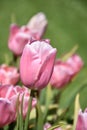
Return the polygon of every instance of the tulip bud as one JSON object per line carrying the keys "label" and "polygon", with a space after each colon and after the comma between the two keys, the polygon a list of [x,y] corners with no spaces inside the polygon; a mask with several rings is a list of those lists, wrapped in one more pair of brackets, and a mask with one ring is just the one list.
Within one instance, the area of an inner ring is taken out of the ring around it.
{"label": "tulip bud", "polygon": [[55,63],[54,68],[50,82],[51,85],[57,88],[60,88],[67,84],[69,81],[70,83],[71,78],[73,74],[73,71],[71,66],[66,63],[65,63],[61,61],[57,60]]}
{"label": "tulip bud", "polygon": [[[24,87],[9,85],[1,85],[0,88],[0,127],[2,127],[15,121],[18,115],[17,114],[18,108],[20,113],[21,113],[21,110],[22,98],[24,94],[23,103],[23,108],[22,110],[23,114],[23,118],[25,118],[28,110],[30,95],[28,88]],[[34,98],[33,97],[32,104],[32,108],[35,107],[35,106],[37,102],[38,101]],[[19,102],[18,107],[17,106],[17,102]],[[19,95],[19,99],[18,97]]]}
{"label": "tulip bud", "polygon": [[20,60],[20,76],[22,81],[24,85],[32,89],[41,89],[45,87],[48,83],[49,81],[53,70],[54,64],[56,53],[56,49],[51,47],[51,45],[44,41],[35,41],[33,42],[31,43],[33,44],[27,44],[24,49],[23,52],[23,53]]}
{"label": "tulip bud", "polygon": [[32,17],[29,21],[27,25],[27,27],[31,30],[33,34],[37,34],[37,37],[40,38],[42,37],[46,29],[48,21],[47,23],[47,21],[46,17],[44,13],[41,12],[37,14]]}
{"label": "tulip bud", "polygon": [[3,63],[0,67],[0,84],[3,85],[14,85],[18,82],[19,78],[19,74],[17,68],[13,66],[8,66],[4,64]]}
{"label": "tulip bud", "polygon": [[10,28],[10,34],[8,42],[8,46],[11,51],[16,55],[21,55],[22,52],[25,45],[26,43],[27,45],[27,41],[28,43],[31,39],[32,38],[34,37],[32,35],[31,37],[30,31],[26,26],[22,26],[20,29],[16,24],[12,24]]}
{"label": "tulip bud", "polygon": [[2,127],[13,122],[15,120],[16,110],[16,104],[18,95],[15,95],[15,92],[12,88],[12,86],[0,86],[0,127]]}
{"label": "tulip bud", "polygon": [[57,88],[62,88],[63,87],[72,80],[73,77],[80,71],[83,66],[83,62],[81,58],[79,58],[81,57],[75,54],[69,58],[66,62],[63,62],[59,60],[58,59],[55,63],[53,72],[50,82],[51,85]]}
{"label": "tulip bud", "polygon": [[78,116],[76,127],[76,130],[87,130],[87,108],[83,113],[80,109]]}
{"label": "tulip bud", "polygon": [[12,24],[10,27],[10,33],[8,41],[8,46],[11,51],[17,56],[20,56],[22,53],[25,45],[29,42],[31,43],[31,41],[36,40],[40,40],[42,37],[45,31],[47,25],[47,21],[45,15],[43,13],[39,13],[37,14],[31,18],[27,25],[21,26],[23,27],[18,27],[16,24]]}
{"label": "tulip bud", "polygon": [[76,54],[72,55],[67,61],[67,62],[73,69],[73,71],[74,75],[80,71],[83,66],[84,63],[83,62],[80,56]]}

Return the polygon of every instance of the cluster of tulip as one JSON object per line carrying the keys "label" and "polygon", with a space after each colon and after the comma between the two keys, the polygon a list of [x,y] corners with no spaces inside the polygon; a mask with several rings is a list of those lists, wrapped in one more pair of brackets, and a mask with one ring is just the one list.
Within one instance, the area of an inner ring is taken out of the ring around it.
{"label": "cluster of tulip", "polygon": [[[83,62],[79,55],[75,54],[76,53],[71,53],[69,57],[65,60],[60,59],[56,59],[56,57],[57,49],[52,47],[52,46],[49,39],[42,39],[42,37],[46,29],[48,23],[46,18],[44,14],[43,13],[39,13],[37,14],[31,18],[27,25],[20,27],[16,24],[12,24],[10,28],[10,32],[8,42],[8,48],[12,51],[14,58],[14,59],[16,63],[18,56],[20,60],[18,68],[16,67],[4,64],[0,66],[0,127],[4,129],[4,125],[5,126],[9,125],[15,122],[17,122],[17,127],[14,127],[14,129],[19,130],[23,130],[34,129],[29,126],[29,116],[31,112],[31,108],[36,108],[36,123],[33,124],[35,130],[53,130],[68,130],[68,128],[64,128],[64,129],[59,124],[53,127],[52,126],[51,122],[49,123],[41,119],[44,116],[40,117],[38,117],[42,115],[40,114],[39,114],[41,110],[39,102],[40,94],[42,89],[46,87],[46,86],[51,87],[52,90],[56,89],[60,89],[64,88],[64,86],[71,82],[73,78],[79,72],[83,66]],[[86,130],[86,123],[85,118],[87,118],[86,113],[86,111],[84,115],[80,110],[76,127],[76,130]],[[18,125],[18,120],[20,116],[21,120]],[[39,123],[40,121],[41,120],[42,123],[38,125],[38,121]],[[22,122],[21,126],[21,129],[20,127],[20,123],[21,122]],[[25,122],[25,126],[23,123],[24,121]],[[23,85],[19,84],[23,83]],[[23,118],[23,122],[22,121],[22,117]]]}

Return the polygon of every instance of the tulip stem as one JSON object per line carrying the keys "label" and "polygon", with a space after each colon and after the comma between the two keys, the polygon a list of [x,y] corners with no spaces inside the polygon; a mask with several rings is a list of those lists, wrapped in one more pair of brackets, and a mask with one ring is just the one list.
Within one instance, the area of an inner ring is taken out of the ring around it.
{"label": "tulip stem", "polygon": [[16,65],[17,63],[17,57],[14,53],[12,56],[12,59],[9,64],[12,65]]}
{"label": "tulip stem", "polygon": [[36,127],[37,129],[38,130],[43,130],[43,115],[39,101],[38,99],[36,107],[36,119],[37,123],[36,121],[37,125]]}
{"label": "tulip stem", "polygon": [[19,128],[19,106],[18,108],[19,104],[19,98],[20,94],[19,93],[16,104],[17,116],[17,123],[14,129],[14,130],[18,130]]}
{"label": "tulip stem", "polygon": [[16,62],[17,60],[17,56],[13,54],[13,62],[17,63]]}
{"label": "tulip stem", "polygon": [[20,121],[19,126],[19,130],[23,130],[23,103],[24,99],[24,95],[23,93],[22,99],[21,108],[21,112],[19,116],[20,118],[20,120],[19,123]]}
{"label": "tulip stem", "polygon": [[32,106],[32,100],[34,96],[34,91],[32,90],[31,89],[29,102],[27,115],[25,121],[24,130],[28,130],[28,126],[29,122],[30,114]]}
{"label": "tulip stem", "polygon": [[37,98],[36,111],[36,126],[35,130],[43,130],[43,115],[40,104],[39,99],[39,91],[38,90],[34,90],[34,91],[33,95],[34,94],[33,96]]}

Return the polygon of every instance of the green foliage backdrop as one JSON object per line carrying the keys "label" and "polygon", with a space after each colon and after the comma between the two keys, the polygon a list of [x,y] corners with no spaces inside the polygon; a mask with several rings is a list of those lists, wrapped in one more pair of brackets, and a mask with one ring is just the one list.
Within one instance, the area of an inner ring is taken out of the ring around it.
{"label": "green foliage backdrop", "polygon": [[59,56],[71,50],[74,45],[78,44],[79,46],[78,50],[77,51],[81,56],[84,61],[84,68],[81,72],[80,75],[75,78],[74,82],[65,89],[62,95],[60,102],[61,107],[66,107],[69,103],[69,105],[73,106],[72,104],[74,97],[80,88],[81,86],[81,94],[80,98],[81,106],[84,110],[85,107],[87,107],[87,96],[86,98],[87,92],[87,85],[84,86],[85,83],[87,83],[87,0],[0,0],[0,64],[5,62],[6,58],[6,54],[7,55],[10,57],[12,56],[8,49],[7,42],[8,44],[9,27],[11,23],[12,16],[14,15],[15,17],[16,23],[21,26],[21,25],[26,24],[31,17],[35,14],[39,12],[43,12],[46,14],[48,21],[48,27],[45,35],[44,38],[48,38],[51,39],[51,44],[58,49],[58,52],[57,57],[61,57]]}

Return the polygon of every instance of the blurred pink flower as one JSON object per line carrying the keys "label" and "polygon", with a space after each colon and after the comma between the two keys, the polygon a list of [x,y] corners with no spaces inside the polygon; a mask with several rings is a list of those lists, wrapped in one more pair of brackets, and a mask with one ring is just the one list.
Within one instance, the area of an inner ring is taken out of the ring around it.
{"label": "blurred pink flower", "polygon": [[[50,129],[51,125],[51,124],[47,122],[46,124],[45,122],[44,129],[44,130],[48,130],[49,127]],[[55,130],[63,130],[59,127],[57,128],[53,129]]]}
{"label": "blurred pink flower", "polygon": [[[24,94],[23,107],[23,115],[24,119],[27,113],[28,107],[28,106],[30,95],[30,94],[27,88],[25,87],[15,86],[9,85],[11,86],[7,85],[5,86],[0,86],[0,127],[2,127],[6,125],[11,123],[12,122],[16,120],[17,116],[17,106],[18,94],[19,96],[19,105],[18,103],[19,113],[21,109],[22,97]],[[35,106],[37,102],[35,98],[33,98],[32,105],[33,108]]]}
{"label": "blurred pink flower", "polygon": [[28,24],[24,26],[20,27],[19,28],[16,24],[12,24],[10,27],[10,33],[8,41],[8,46],[11,51],[16,55],[21,55],[23,51],[24,46],[28,43],[29,43],[34,40],[38,40],[41,39],[41,38],[44,33],[47,23],[47,21],[44,14],[42,13],[38,13],[40,14],[36,14],[33,18],[31,18]]}
{"label": "blurred pink flower", "polygon": [[27,27],[31,30],[33,34],[37,34],[38,38],[41,38],[43,35],[46,29],[48,22],[44,13],[41,12],[37,14],[32,17],[29,21],[27,25]]}
{"label": "blurred pink flower", "polygon": [[20,60],[20,73],[21,79],[24,85],[32,89],[41,89],[45,87],[48,83],[49,81],[53,70],[54,64],[56,53],[56,49],[51,46],[52,45],[47,44],[47,42],[43,41],[35,41],[33,42],[31,43],[33,44],[27,44],[24,49],[23,52],[23,53]]}
{"label": "blurred pink flower", "polygon": [[16,112],[16,106],[17,96],[19,95],[16,95],[14,90],[12,86],[0,86],[0,127],[4,127],[2,126],[9,124],[14,121]]}
{"label": "blurred pink flower", "polygon": [[76,130],[87,130],[87,108],[83,113],[80,109],[78,116],[76,127]]}
{"label": "blurred pink flower", "polygon": [[83,66],[84,63],[83,62],[80,56],[76,54],[75,54],[71,56],[66,62],[72,67],[74,75],[80,71]]}
{"label": "blurred pink flower", "polygon": [[[14,88],[16,93],[19,94],[20,94],[19,99],[19,113],[21,110],[21,108],[22,98],[24,94],[23,105],[23,115],[24,119],[26,115],[27,114],[29,101],[30,97],[30,94],[29,89],[23,86],[23,87],[18,86],[14,86],[16,87]],[[32,108],[35,107],[35,106],[37,102],[36,98],[33,98],[32,103]]]}
{"label": "blurred pink flower", "polygon": [[72,80],[73,77],[80,71],[83,66],[83,62],[81,58],[79,57],[81,56],[79,56],[75,54],[76,55],[71,56],[66,62],[61,62],[63,61],[57,60],[55,63],[54,68],[50,82],[51,85],[57,88],[62,88],[63,87]]}
{"label": "blurred pink flower", "polygon": [[8,46],[11,51],[16,55],[21,55],[24,47],[26,44],[32,40],[36,39],[35,36],[32,35],[29,29],[25,26],[19,27],[15,24],[12,24],[10,28],[10,34],[8,42]]}
{"label": "blurred pink flower", "polygon": [[10,85],[10,84],[14,85],[18,82],[19,78],[19,74],[16,67],[12,66],[8,66],[4,64],[0,66],[0,84],[3,85]]}
{"label": "blurred pink flower", "polygon": [[67,84],[69,81],[70,83],[71,77],[72,79],[73,72],[72,67],[66,63],[65,63],[61,61],[57,60],[55,63],[53,72],[50,82],[51,85],[57,88],[60,88]]}

